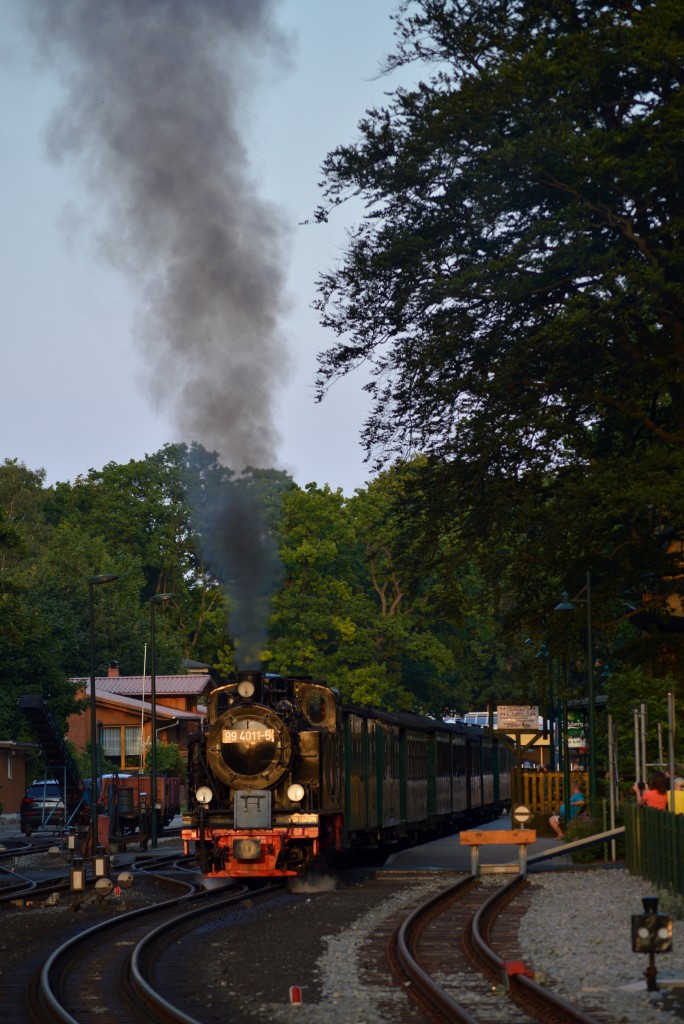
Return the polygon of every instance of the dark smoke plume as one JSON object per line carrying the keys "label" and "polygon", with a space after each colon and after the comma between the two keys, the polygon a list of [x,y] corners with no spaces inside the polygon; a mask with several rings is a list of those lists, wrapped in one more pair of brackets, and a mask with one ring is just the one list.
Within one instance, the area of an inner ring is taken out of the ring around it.
{"label": "dark smoke plume", "polygon": [[[273,418],[273,392],[284,384],[287,357],[278,326],[284,307],[286,231],[277,210],[257,196],[242,137],[248,113],[245,99],[256,72],[282,61],[287,48],[272,19],[276,0],[32,0],[24,9],[43,58],[58,71],[67,88],[66,100],[49,125],[48,142],[51,158],[71,161],[81,169],[95,209],[101,255],[135,282],[141,301],[136,333],[145,356],[151,397],[172,406],[182,439],[201,443],[234,470],[274,466],[278,439]],[[215,570],[244,614],[233,622],[234,632],[259,609],[266,615],[265,578],[273,578],[272,551],[258,550],[266,532],[259,528],[259,507],[231,509],[231,487],[209,514],[218,536],[206,538]],[[248,626],[240,646],[254,652],[266,621]]]}
{"label": "dark smoke plume", "polygon": [[274,537],[264,515],[266,492],[259,482],[258,475],[247,474],[241,478],[228,482],[208,496],[196,516],[196,524],[202,537],[202,547],[208,566],[222,578],[231,597],[233,608],[230,617],[231,635],[236,644],[236,655],[239,666],[244,669],[259,668],[261,655],[267,639],[267,626],[272,595],[282,582],[282,570]]}
{"label": "dark smoke plume", "polygon": [[241,132],[248,115],[245,96],[257,70],[273,66],[286,47],[272,20],[274,0],[32,0],[25,8],[42,53],[67,84],[67,99],[49,124],[49,152],[54,159],[74,158],[98,207],[102,255],[129,275],[140,291],[141,310],[136,329],[148,363],[147,377],[153,401],[171,403],[182,438],[200,442],[238,472],[248,466],[274,466],[278,438],[272,416],[272,392],[283,383],[287,358],[277,325],[284,308],[286,230],[276,209],[256,195]]}

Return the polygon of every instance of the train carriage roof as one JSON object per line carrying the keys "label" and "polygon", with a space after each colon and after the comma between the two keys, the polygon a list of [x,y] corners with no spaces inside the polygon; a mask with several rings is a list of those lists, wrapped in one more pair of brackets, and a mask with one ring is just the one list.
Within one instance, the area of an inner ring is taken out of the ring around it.
{"label": "train carriage roof", "polygon": [[352,714],[362,717],[379,721],[405,729],[411,729],[415,731],[464,735],[480,741],[489,734],[480,727],[469,726],[462,722],[446,722],[407,711],[389,711],[382,709],[344,704],[343,709],[343,714]]}

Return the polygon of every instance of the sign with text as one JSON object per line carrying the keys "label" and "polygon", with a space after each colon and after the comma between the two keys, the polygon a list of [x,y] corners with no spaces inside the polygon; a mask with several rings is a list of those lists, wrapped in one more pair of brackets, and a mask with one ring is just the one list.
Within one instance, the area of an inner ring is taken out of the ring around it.
{"label": "sign with text", "polygon": [[567,719],[567,740],[568,748],[581,750],[587,748],[588,744],[583,716],[579,713],[569,712]]}
{"label": "sign with text", "polygon": [[539,711],[537,706],[510,706],[498,705],[497,710],[497,725],[499,730],[507,731],[514,730],[537,730],[539,727]]}

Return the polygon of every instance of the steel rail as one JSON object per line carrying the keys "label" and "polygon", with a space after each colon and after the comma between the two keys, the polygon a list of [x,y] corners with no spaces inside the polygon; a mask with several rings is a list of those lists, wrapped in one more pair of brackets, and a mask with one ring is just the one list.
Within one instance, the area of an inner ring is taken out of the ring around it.
{"label": "steel rail", "polygon": [[[195,907],[170,921],[164,922],[148,933],[135,947],[130,956],[130,984],[135,993],[158,1014],[174,1024],[204,1024],[174,1005],[153,986],[148,977],[150,963],[156,952],[154,947],[165,941],[173,931],[186,928],[187,924],[194,919],[217,912],[234,903],[238,903],[256,895],[245,885],[239,892],[235,892],[218,906],[205,906]],[[282,882],[258,890],[258,896],[267,895],[282,888]]]}
{"label": "steel rail", "polygon": [[78,948],[113,926],[118,927],[164,910],[183,902],[205,897],[206,892],[198,892],[196,887],[187,882],[164,880],[189,890],[185,895],[129,911],[117,918],[115,922],[107,919],[73,937],[52,952],[45,963],[40,974],[40,998],[44,1011],[49,1015],[49,1019],[56,1021],[60,1024],[81,1024],[61,1003],[55,989],[61,977],[60,965],[66,960],[74,957]]}
{"label": "steel rail", "polygon": [[413,911],[404,921],[399,928],[396,937],[396,956],[406,976],[417,988],[421,996],[451,1024],[479,1024],[478,1020],[443,990],[418,963],[413,954],[413,937],[422,920],[429,915],[440,904],[452,897],[462,896],[471,891],[478,883],[474,876],[469,876],[448,889],[435,895]]}
{"label": "steel rail", "polygon": [[559,1024],[600,1024],[597,1020],[525,974],[507,975],[504,961],[489,945],[489,933],[493,921],[505,906],[514,899],[527,883],[522,877],[518,876],[492,894],[475,913],[471,925],[471,940],[478,959],[493,979],[508,985],[510,995],[526,1009],[542,1011],[548,1020],[550,1009],[553,1013],[553,1021]]}

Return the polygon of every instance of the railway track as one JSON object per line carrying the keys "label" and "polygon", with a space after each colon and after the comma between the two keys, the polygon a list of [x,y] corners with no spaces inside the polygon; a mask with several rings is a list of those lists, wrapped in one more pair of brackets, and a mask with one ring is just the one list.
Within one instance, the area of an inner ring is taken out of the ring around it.
{"label": "railway track", "polygon": [[[226,890],[196,893],[187,858],[171,850],[153,857],[148,852],[131,863],[137,882],[120,899],[98,907],[92,888],[79,906],[74,893],[50,911],[35,905],[31,911],[11,909],[12,946],[20,947],[23,921],[34,936],[36,918],[41,922],[43,955],[59,946],[67,958],[27,964],[35,975],[48,976],[54,1002],[34,986],[30,1004],[23,1003],[26,978],[21,960],[13,957],[18,969],[6,971],[1,1003],[3,1024],[102,1021],[203,1021],[230,1012],[231,1020],[251,1020],[258,1005],[273,1021],[289,1019],[294,1011],[287,1004],[288,984],[300,985],[304,1002],[318,1006],[322,1020],[360,1020],[366,1006],[378,1006],[378,1015],[394,1024],[422,1024],[427,1019],[518,1024],[533,1019],[594,1024],[613,1024],[618,1016],[572,1006],[562,1014],[547,990],[541,987],[542,1008],[513,1003],[510,995],[528,1000],[536,979],[504,972],[504,961],[525,959],[518,946],[518,922],[527,910],[535,887],[519,881],[505,886],[491,876],[478,884],[473,878],[442,875],[391,871],[341,884],[337,892],[318,891],[315,897],[289,892],[264,911],[236,917],[229,908]],[[424,986],[420,971],[447,997],[439,1010],[412,1002]],[[386,952],[392,934],[395,951],[404,946],[403,960],[417,962],[419,971],[401,965],[397,980],[391,979]],[[339,950],[321,966],[322,940],[338,934],[342,959],[353,968],[341,974]],[[133,914],[125,911],[141,903],[165,904]],[[270,954],[286,936],[276,971]],[[252,902],[261,899],[263,891],[242,894]],[[118,932],[109,928],[113,918],[124,927]],[[472,922],[467,943],[462,940],[468,920]],[[168,899],[169,885],[182,899]],[[102,923],[94,932],[89,928],[95,918]]]}
{"label": "railway track", "polygon": [[[70,890],[70,862],[65,852],[53,844],[19,846],[0,855],[0,907],[21,898],[36,901],[55,892],[62,893]],[[158,857],[135,860],[130,864],[130,870],[167,871],[180,872],[193,861],[193,857],[178,857],[172,860],[167,852]],[[84,869],[89,879],[90,863],[89,857],[85,863]],[[58,851],[57,860],[53,855]]]}
{"label": "railway track", "polygon": [[540,1020],[552,1024],[616,1024],[598,1008],[590,1013],[571,1004],[543,986],[525,964],[517,944],[517,925],[528,903],[528,883],[519,877],[505,884],[484,884],[470,876],[424,902],[396,927],[388,946],[391,968],[397,983],[402,985],[427,1019],[449,1024],[522,1024],[526,1021]]}
{"label": "railway track", "polygon": [[[54,1024],[77,1024],[95,1019],[102,1024],[132,1024],[136,1021],[196,1024],[196,1019],[181,1006],[185,989],[182,980],[187,973],[188,950],[187,932],[217,916],[228,913],[241,901],[255,899],[254,893],[246,888],[208,892],[189,882],[163,876],[163,884],[172,884],[187,890],[181,896],[129,912],[113,920],[103,921],[71,938],[53,952],[34,981],[27,1006],[29,1019]],[[263,898],[280,885],[259,891],[258,898]],[[174,977],[179,977],[178,985],[174,989]]]}

